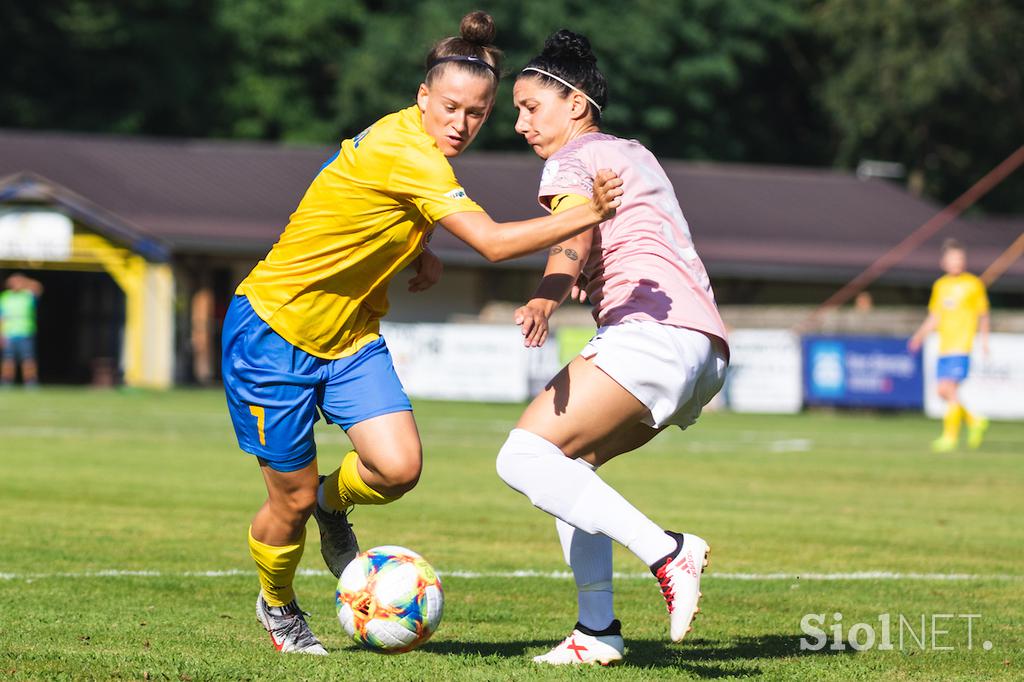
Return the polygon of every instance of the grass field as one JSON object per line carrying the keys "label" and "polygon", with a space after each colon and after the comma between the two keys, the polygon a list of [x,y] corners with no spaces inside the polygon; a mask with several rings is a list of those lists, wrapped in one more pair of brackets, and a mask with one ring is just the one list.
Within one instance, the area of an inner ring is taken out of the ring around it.
{"label": "grass field", "polygon": [[[565,575],[552,521],[498,481],[492,461],[521,406],[418,403],[417,412],[427,460],[420,487],[393,506],[357,510],[353,518],[363,546],[400,543],[423,553],[445,576],[446,618],[431,643],[410,654],[390,658],[358,650],[346,639],[334,615],[333,580],[323,569],[313,524],[297,587],[312,626],[333,654],[326,658],[283,656],[274,652],[252,612],[257,585],[244,542],[247,523],[264,496],[254,459],[237,451],[219,391],[123,392],[53,389],[0,392],[0,679],[307,680],[675,679],[721,677],[806,680],[895,679],[1022,679],[1024,671],[1024,424],[996,423],[981,451],[935,456],[926,449],[938,426],[917,416],[811,414],[786,418],[708,414],[691,431],[666,433],[643,449],[608,465],[602,474],[663,526],[700,533],[713,545],[712,563],[703,583],[703,611],[690,638],[678,646],[667,641],[667,617],[655,583],[632,555],[617,550],[617,608],[628,646],[626,663],[617,669],[541,670],[528,659],[567,635],[576,617],[572,583]],[[893,650],[800,651],[801,617],[821,613],[829,635],[837,612],[842,614],[840,642],[848,642],[851,625],[867,622],[881,638],[880,615],[891,614]],[[340,430],[320,424],[321,465],[334,468],[348,442]]]}

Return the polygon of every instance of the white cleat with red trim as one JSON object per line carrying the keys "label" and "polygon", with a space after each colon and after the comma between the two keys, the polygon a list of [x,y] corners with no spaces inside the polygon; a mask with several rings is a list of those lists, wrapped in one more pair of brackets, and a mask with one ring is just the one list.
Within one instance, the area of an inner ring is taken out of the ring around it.
{"label": "white cleat with red trim", "polygon": [[621,635],[621,626],[619,620],[614,620],[610,626],[602,631],[591,630],[577,623],[571,634],[564,640],[547,653],[533,658],[533,662],[552,665],[591,665],[612,666],[623,659],[624,645]]}
{"label": "white cleat with red trim", "polygon": [[665,532],[677,542],[677,550],[649,567],[658,580],[670,614],[670,633],[672,641],[679,642],[692,630],[691,624],[699,609],[698,603],[701,596],[700,587],[701,575],[708,564],[709,545],[701,538],[691,534],[683,534],[667,531]]}
{"label": "white cleat with red trim", "polygon": [[294,598],[290,603],[280,607],[274,607],[267,604],[261,592],[256,602],[256,612],[258,619],[270,635],[274,648],[283,653],[299,653],[324,656],[329,654],[309,628],[305,620],[306,614],[299,607]]}

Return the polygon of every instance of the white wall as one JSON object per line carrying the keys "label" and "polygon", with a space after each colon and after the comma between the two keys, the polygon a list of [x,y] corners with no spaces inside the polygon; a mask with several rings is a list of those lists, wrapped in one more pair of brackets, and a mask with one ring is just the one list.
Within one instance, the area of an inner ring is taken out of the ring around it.
{"label": "white wall", "polygon": [[418,293],[410,293],[407,289],[408,281],[414,274],[411,268],[397,274],[389,286],[390,311],[384,319],[391,322],[441,322],[449,320],[453,315],[477,315],[487,298],[487,292],[483,290],[483,272],[451,267],[447,267],[444,272],[440,281],[432,288]]}
{"label": "white wall", "polygon": [[[973,350],[968,378],[961,386],[959,396],[966,408],[983,416],[1000,419],[1024,419],[1024,335],[995,333],[990,335],[990,352],[988,356],[983,353],[980,343],[976,340]],[[936,379],[935,375],[938,353],[938,335],[932,335],[926,342],[924,351],[925,399],[925,411],[928,416],[940,417],[944,414],[946,405],[936,394]]]}

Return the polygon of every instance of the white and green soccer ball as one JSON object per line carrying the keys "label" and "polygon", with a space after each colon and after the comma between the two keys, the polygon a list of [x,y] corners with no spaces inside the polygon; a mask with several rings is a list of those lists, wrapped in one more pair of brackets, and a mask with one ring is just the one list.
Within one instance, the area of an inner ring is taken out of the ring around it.
{"label": "white and green soccer ball", "polygon": [[426,642],[436,629],[442,619],[444,599],[440,580],[431,565],[419,554],[400,546],[380,546],[360,553],[341,573],[336,592],[336,605],[339,621],[354,641],[369,650],[382,653],[401,653],[409,651]]}

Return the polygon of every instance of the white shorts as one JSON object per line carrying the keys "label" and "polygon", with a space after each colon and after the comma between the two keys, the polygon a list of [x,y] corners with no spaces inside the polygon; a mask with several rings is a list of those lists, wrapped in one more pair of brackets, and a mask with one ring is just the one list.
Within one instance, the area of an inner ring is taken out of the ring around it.
{"label": "white shorts", "polygon": [[619,324],[601,327],[580,353],[583,358],[593,358],[593,363],[643,403],[650,412],[642,421],[655,429],[674,424],[684,429],[696,422],[704,406],[722,389],[728,363],[724,344],[698,331],[646,321],[627,321]]}

